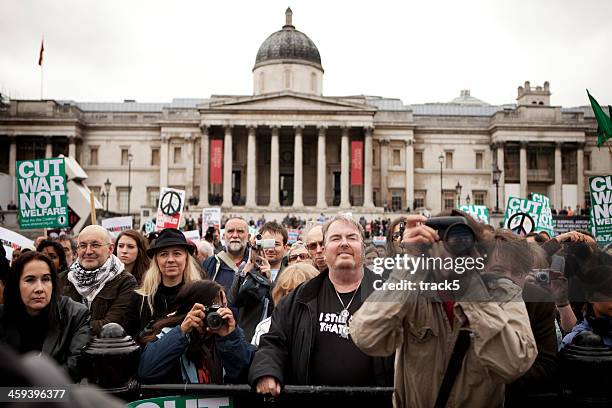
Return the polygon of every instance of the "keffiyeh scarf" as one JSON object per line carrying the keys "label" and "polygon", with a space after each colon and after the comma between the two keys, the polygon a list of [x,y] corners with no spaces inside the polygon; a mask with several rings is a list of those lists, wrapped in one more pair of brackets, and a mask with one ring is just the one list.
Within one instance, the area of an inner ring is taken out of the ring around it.
{"label": "keffiyeh scarf", "polygon": [[71,266],[68,275],[68,279],[74,286],[78,293],[82,296],[84,304],[89,308],[94,299],[103,288],[105,284],[113,279],[124,270],[124,265],[116,256],[112,254],[101,267],[93,270],[87,270],[83,269],[78,259]]}

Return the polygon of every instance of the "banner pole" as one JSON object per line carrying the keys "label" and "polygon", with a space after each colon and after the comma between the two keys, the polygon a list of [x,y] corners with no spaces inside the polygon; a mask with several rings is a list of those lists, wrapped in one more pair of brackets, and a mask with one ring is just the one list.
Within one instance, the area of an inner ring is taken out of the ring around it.
{"label": "banner pole", "polygon": [[96,217],[96,213],[95,204],[94,195],[93,191],[90,190],[90,209],[91,225],[95,225],[97,224]]}

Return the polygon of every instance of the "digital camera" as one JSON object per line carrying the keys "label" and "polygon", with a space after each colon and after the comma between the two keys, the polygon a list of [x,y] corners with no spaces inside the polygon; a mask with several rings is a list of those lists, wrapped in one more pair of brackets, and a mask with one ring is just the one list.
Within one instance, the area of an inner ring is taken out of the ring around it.
{"label": "digital camera", "polygon": [[534,275],[536,282],[537,283],[543,285],[548,285],[550,282],[550,269],[535,269],[534,271]]}
{"label": "digital camera", "polygon": [[217,305],[213,305],[205,307],[206,321],[207,326],[212,330],[216,330],[222,327],[227,324],[226,320],[222,318],[218,311],[223,306]]}
{"label": "digital camera", "polygon": [[443,216],[439,217],[432,217],[424,224],[437,231],[440,238],[443,242],[447,250],[452,254],[456,256],[468,254],[474,246],[476,241],[474,230],[468,224],[466,218],[462,216]]}
{"label": "digital camera", "polygon": [[264,249],[270,249],[275,248],[276,244],[274,239],[263,239],[261,235],[260,234],[256,235],[255,244],[255,248],[258,252]]}

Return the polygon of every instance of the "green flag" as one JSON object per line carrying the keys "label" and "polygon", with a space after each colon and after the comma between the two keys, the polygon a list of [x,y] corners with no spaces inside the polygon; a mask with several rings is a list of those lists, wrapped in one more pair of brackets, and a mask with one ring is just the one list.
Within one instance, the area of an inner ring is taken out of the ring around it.
{"label": "green flag", "polygon": [[602,147],[605,141],[612,137],[612,122],[611,118],[612,114],[612,106],[608,106],[609,112],[611,116],[606,115],[606,114],[598,103],[590,94],[587,88],[587,93],[589,97],[590,101],[598,126],[597,134],[598,134],[597,146]]}

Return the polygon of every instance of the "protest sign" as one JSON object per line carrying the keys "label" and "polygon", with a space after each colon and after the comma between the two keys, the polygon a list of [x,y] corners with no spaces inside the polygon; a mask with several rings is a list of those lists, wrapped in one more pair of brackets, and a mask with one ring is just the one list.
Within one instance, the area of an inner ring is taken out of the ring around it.
{"label": "protest sign", "polygon": [[17,233],[5,228],[0,227],[0,240],[5,249],[7,259],[11,260],[12,253],[14,249],[26,248],[35,249],[33,241]]}
{"label": "protest sign", "polygon": [[531,200],[533,201],[542,203],[542,208],[539,219],[537,221],[537,225],[536,232],[544,231],[551,237],[555,237],[555,231],[553,226],[553,222],[552,213],[550,205],[550,200],[547,196],[537,193],[531,192]]}
{"label": "protest sign", "polygon": [[109,218],[102,220],[102,227],[108,230],[115,239],[122,231],[134,228],[133,227],[133,216],[125,216],[123,217],[119,217]]}
{"label": "protest sign", "polygon": [[489,212],[487,207],[482,205],[460,205],[459,209],[469,214],[478,221],[489,225]]}
{"label": "protest sign", "polygon": [[174,228],[178,229],[180,224],[185,197],[185,191],[181,190],[164,187],[161,191],[156,220],[156,232],[168,228]]}
{"label": "protest sign", "polygon": [[516,234],[524,236],[538,229],[538,222],[543,204],[538,202],[533,201],[512,196],[511,195],[508,199],[504,216],[504,228],[510,229]]}
{"label": "protest sign", "polygon": [[143,230],[144,234],[148,235],[149,234],[155,230],[155,224],[151,221],[147,221],[143,226]]}
{"label": "protest sign", "polygon": [[191,240],[192,242],[197,243],[199,240],[200,242],[200,231],[198,230],[191,230],[189,231],[182,231],[183,234],[187,240]]}
{"label": "protest sign", "polygon": [[372,238],[372,243],[377,246],[382,246],[386,245],[386,236],[375,236],[373,237]]}
{"label": "protest sign", "polygon": [[288,244],[292,244],[296,242],[299,238],[300,230],[298,229],[287,229],[288,237]]}
{"label": "protest sign", "polygon": [[205,230],[211,226],[215,226],[216,228],[220,228],[221,220],[221,208],[217,207],[213,207],[211,208],[204,208],[202,211],[202,218],[203,230]]}
{"label": "protest sign", "polygon": [[19,210],[18,221],[21,229],[53,228],[64,228],[69,226],[66,187],[65,166],[63,158],[53,158],[51,159],[27,160],[17,162],[17,177]]}
{"label": "protest sign", "polygon": [[560,216],[556,215],[558,216],[553,216],[553,221],[554,229],[557,234],[562,234],[570,231],[583,230],[590,231],[589,224],[589,217],[585,216]]}
{"label": "protest sign", "polygon": [[591,197],[592,212],[591,213],[591,222],[594,229],[597,242],[600,246],[612,242],[612,175],[589,177],[589,185]]}

